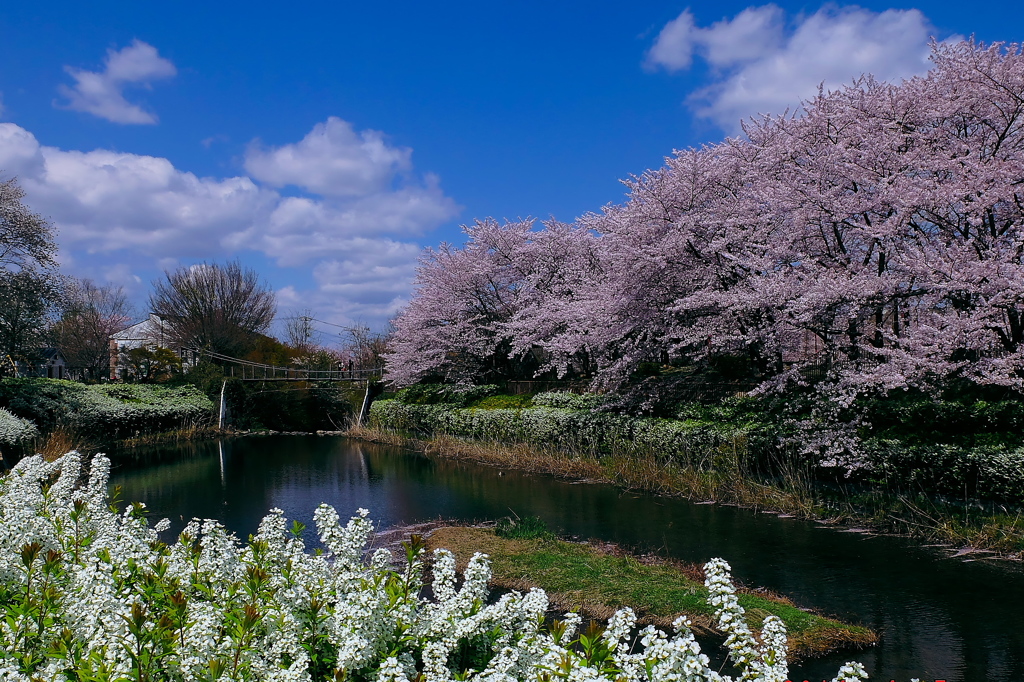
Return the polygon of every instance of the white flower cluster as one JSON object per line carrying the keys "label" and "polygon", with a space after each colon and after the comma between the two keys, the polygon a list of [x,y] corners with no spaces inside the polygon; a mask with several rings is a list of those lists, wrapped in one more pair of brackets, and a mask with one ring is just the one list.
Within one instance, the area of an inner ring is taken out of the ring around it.
{"label": "white flower cluster", "polygon": [[[433,561],[432,599],[424,599],[423,544],[415,535],[406,545],[405,569],[393,569],[389,551],[379,550],[366,563],[364,547],[373,527],[364,509],[343,526],[335,509],[323,504],[314,515],[326,551],[306,552],[300,523],[288,528],[281,509],[273,509],[246,546],[213,520],[192,520],[172,546],[158,540],[167,520],[149,526],[143,505],[130,505],[121,513],[107,499],[108,459],[93,457],[87,482],[80,486],[82,459],[74,451],[49,464],[37,456],[24,460],[0,482],[0,681],[145,680],[194,682],[215,680],[397,682],[553,682],[667,682],[732,680],[712,670],[683,618],[671,636],[648,626],[631,642],[637,619],[629,609],[618,612],[604,629],[594,624],[581,633],[576,613],[545,626],[548,601],[544,591],[514,592],[488,603],[489,559],[479,553],[469,562],[459,586],[453,554],[437,549]],[[716,560],[707,565],[708,585],[741,680],[785,680],[785,632],[779,620],[766,621],[761,643],[747,629],[724,563]],[[858,664],[847,664],[836,678],[850,682],[866,677]]]}
{"label": "white flower cluster", "polygon": [[4,408],[0,408],[0,447],[7,446],[13,446],[19,443],[32,438],[38,435],[38,431],[34,424],[28,420],[20,418],[12,414]]}

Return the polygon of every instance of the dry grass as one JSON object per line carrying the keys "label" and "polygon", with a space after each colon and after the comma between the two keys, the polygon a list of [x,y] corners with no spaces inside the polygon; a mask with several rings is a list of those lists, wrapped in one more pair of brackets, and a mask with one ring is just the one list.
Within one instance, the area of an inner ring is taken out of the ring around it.
{"label": "dry grass", "polygon": [[223,436],[224,432],[213,426],[197,425],[191,425],[182,428],[173,430],[141,435],[121,440],[117,443],[122,447],[132,447],[155,444],[184,442]]}
{"label": "dry grass", "polygon": [[395,446],[410,447],[434,456],[475,462],[490,466],[552,475],[573,480],[605,482],[631,490],[700,501],[709,501],[789,514],[796,517],[869,527],[877,531],[995,552],[1006,558],[1024,559],[1024,518],[1020,512],[962,515],[956,509],[933,502],[913,501],[897,496],[874,493],[865,498],[827,496],[811,487],[805,477],[790,476],[784,485],[770,485],[757,481],[734,468],[728,471],[699,471],[661,460],[652,453],[616,455],[598,458],[589,453],[567,452],[525,444],[470,441],[441,433],[428,440],[416,440],[394,431],[357,426],[345,433],[351,437]]}
{"label": "dry grass", "polygon": [[46,461],[53,461],[68,452],[74,450],[87,455],[103,451],[105,447],[113,445],[119,447],[133,447],[165,443],[175,443],[215,437],[223,435],[217,428],[196,425],[170,431],[147,434],[115,441],[101,441],[83,436],[77,429],[64,425],[38,437],[28,452],[41,454]]}
{"label": "dry grass", "polygon": [[552,475],[568,479],[611,483],[627,489],[665,495],[743,505],[758,509],[772,509],[810,517],[814,506],[812,499],[800,486],[791,491],[755,482],[735,472],[696,471],[662,460],[651,454],[613,456],[598,458],[589,453],[565,451],[526,444],[471,441],[440,433],[427,441],[408,438],[394,431],[356,426],[345,433],[350,437],[395,446],[410,447],[438,457],[470,461],[490,466]]}
{"label": "dry grass", "polygon": [[382,429],[377,429],[365,427],[357,425],[351,425],[344,433],[344,435],[364,441],[396,446],[403,447],[414,447],[421,450],[423,442],[408,438],[393,431]]}
{"label": "dry grass", "polygon": [[96,448],[95,444],[84,438],[73,428],[65,426],[59,426],[52,431],[37,438],[32,451],[41,455],[47,461],[53,461],[70,451],[75,450],[84,453],[95,452]]}

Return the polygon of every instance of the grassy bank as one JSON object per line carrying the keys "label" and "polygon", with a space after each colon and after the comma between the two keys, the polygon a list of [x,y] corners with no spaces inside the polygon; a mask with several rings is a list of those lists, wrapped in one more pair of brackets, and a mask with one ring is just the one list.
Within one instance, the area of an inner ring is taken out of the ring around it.
{"label": "grassy bank", "polygon": [[[538,587],[546,591],[553,606],[559,610],[576,610],[589,619],[606,620],[618,609],[627,606],[634,609],[641,624],[652,624],[668,630],[679,615],[689,616],[697,632],[720,634],[714,624],[713,611],[708,605],[703,573],[700,567],[637,558],[621,552],[565,541],[543,534],[539,537],[513,538],[499,537],[492,528],[445,527],[434,531],[428,539],[428,548],[443,547],[455,553],[461,569],[475,552],[488,553],[492,562],[492,584],[501,588],[521,590]],[[823,654],[834,650],[873,644],[878,637],[867,628],[847,624],[799,609],[786,598],[748,589],[740,589],[739,603],[745,610],[748,627],[758,633],[766,615],[776,615],[785,622],[789,636],[789,654],[794,658]]]}
{"label": "grassy bank", "polygon": [[769,484],[755,480],[735,470],[697,470],[647,454],[611,454],[602,457],[527,444],[469,440],[444,434],[414,438],[379,425],[371,428],[352,428],[349,436],[375,442],[414,448],[434,456],[470,461],[497,467],[548,474],[575,480],[599,481],[642,492],[683,497],[697,501],[710,501],[872,529],[877,531],[911,536],[932,543],[944,543],[957,548],[968,547],[981,552],[990,551],[1011,558],[1024,559],[1024,513],[996,508],[978,508],[924,495],[906,496],[857,487],[817,487],[798,477]]}

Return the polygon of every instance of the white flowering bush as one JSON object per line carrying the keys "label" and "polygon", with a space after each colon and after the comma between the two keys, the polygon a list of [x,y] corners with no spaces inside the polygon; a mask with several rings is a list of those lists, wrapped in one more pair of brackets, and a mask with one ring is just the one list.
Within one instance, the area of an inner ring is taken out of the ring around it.
{"label": "white flowering bush", "polygon": [[444,384],[414,384],[398,392],[398,399],[409,404],[445,404],[463,407],[476,400],[497,394],[499,390],[498,385]]}
{"label": "white flowering bush", "polygon": [[1024,447],[999,444],[968,447],[945,443],[909,444],[893,439],[871,438],[864,440],[861,449],[867,471],[881,479],[898,480],[907,488],[930,490],[955,497],[966,494],[973,498],[982,498],[1019,503],[1024,502]]}
{"label": "white flowering bush", "polygon": [[[110,681],[347,680],[362,682],[408,682],[602,680],[610,682],[726,681],[734,678],[713,671],[684,618],[670,635],[648,626],[632,639],[636,618],[628,608],[617,613],[604,628],[593,625],[580,633],[576,613],[546,625],[547,597],[543,591],[513,592],[489,603],[487,585],[490,573],[486,555],[474,555],[458,585],[454,555],[442,549],[433,553],[433,599],[423,598],[423,543],[415,537],[405,545],[404,566],[394,569],[389,551],[380,548],[367,559],[364,548],[373,527],[363,509],[343,526],[335,509],[321,504],[314,516],[324,549],[309,553],[301,540],[302,524],[288,526],[281,510],[272,510],[245,546],[214,520],[192,520],[172,545],[158,539],[169,523],[147,524],[143,505],[130,505],[122,512],[107,499],[108,459],[94,457],[86,483],[78,486],[82,461],[73,451],[50,463],[37,456],[24,459],[0,484],[0,680]],[[740,680],[786,680],[786,636],[782,623],[769,616],[760,641],[747,630],[724,561],[707,564],[707,585]],[[836,679],[853,681],[867,677],[859,664],[847,664]]]}
{"label": "white flowering bush", "polygon": [[5,447],[14,447],[38,435],[38,430],[32,422],[28,420],[20,418],[12,414],[4,408],[0,408],[0,451]]}

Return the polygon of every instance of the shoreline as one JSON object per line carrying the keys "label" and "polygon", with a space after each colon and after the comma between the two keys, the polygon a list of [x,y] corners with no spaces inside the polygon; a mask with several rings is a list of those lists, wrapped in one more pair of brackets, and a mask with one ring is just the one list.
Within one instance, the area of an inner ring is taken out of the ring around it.
{"label": "shoreline", "polygon": [[926,547],[949,550],[947,557],[968,560],[982,559],[1024,562],[1024,549],[1007,549],[1009,544],[1024,545],[1024,536],[1011,536],[994,524],[963,526],[956,518],[921,509],[910,500],[896,500],[897,512],[912,512],[912,518],[896,517],[894,511],[880,518],[857,509],[852,501],[818,495],[808,491],[793,491],[735,476],[727,477],[687,471],[649,459],[612,457],[601,460],[587,457],[568,457],[561,453],[521,443],[509,444],[472,441],[446,435],[437,435],[425,440],[374,427],[352,427],[343,434],[353,439],[412,449],[429,456],[473,462],[497,468],[550,475],[579,482],[602,482],[628,490],[663,496],[685,498],[696,504],[717,504],[751,509],[758,512],[799,518],[851,532],[913,538]]}

